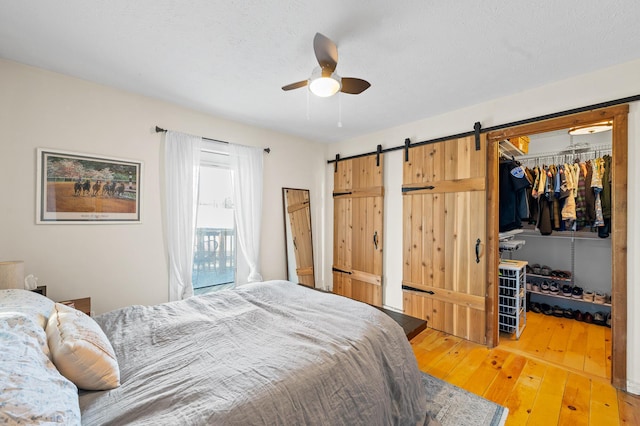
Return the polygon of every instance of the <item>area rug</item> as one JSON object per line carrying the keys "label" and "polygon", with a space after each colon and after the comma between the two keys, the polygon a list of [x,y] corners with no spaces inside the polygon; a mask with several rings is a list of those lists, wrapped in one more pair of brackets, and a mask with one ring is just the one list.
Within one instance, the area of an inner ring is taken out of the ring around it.
{"label": "area rug", "polygon": [[505,425],[508,413],[508,409],[488,400],[427,374],[423,373],[422,378],[427,394],[427,423],[429,418],[434,419],[443,426],[474,426],[478,425],[495,426]]}

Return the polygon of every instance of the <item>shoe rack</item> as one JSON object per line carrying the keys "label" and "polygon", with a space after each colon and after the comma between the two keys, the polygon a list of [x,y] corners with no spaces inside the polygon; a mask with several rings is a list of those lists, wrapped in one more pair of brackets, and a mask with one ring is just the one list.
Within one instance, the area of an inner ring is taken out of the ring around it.
{"label": "shoe rack", "polygon": [[[596,236],[590,236],[591,233],[580,232],[581,236],[576,236],[576,231],[570,231],[570,235],[559,235],[559,232],[554,232],[554,235],[544,236],[537,235],[533,232],[525,232],[522,236],[549,239],[565,239],[570,238],[570,277],[566,278],[542,273],[538,274],[530,272],[527,275],[527,293],[535,295],[539,295],[550,300],[561,300],[567,302],[571,302],[571,306],[581,306],[591,308],[587,310],[602,309],[608,312],[612,306],[608,297],[609,293],[604,295],[593,292],[591,297],[585,297],[583,293],[589,288],[583,288],[581,283],[576,282],[576,247],[575,249],[576,240],[591,240],[595,242],[600,239]],[[558,292],[553,292],[549,289],[543,290],[543,286],[546,282],[548,286],[554,284],[558,287]],[[567,295],[563,294],[562,289],[567,284],[571,290],[571,294]],[[574,292],[577,288],[581,289],[578,295]],[[574,301],[578,305],[573,305]]]}
{"label": "shoe rack", "polygon": [[518,340],[526,325],[526,292],[525,288],[526,278],[526,261],[508,260],[502,260],[499,266],[499,301],[498,305],[499,311],[499,330],[514,335]]}

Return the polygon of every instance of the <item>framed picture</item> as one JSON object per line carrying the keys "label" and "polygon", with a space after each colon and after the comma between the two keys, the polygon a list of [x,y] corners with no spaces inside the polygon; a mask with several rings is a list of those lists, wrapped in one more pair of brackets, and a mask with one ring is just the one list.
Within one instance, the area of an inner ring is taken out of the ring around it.
{"label": "framed picture", "polygon": [[92,224],[117,223],[141,223],[142,162],[116,158],[110,158],[94,155],[37,148],[37,183],[36,224],[67,224],[71,223]]}

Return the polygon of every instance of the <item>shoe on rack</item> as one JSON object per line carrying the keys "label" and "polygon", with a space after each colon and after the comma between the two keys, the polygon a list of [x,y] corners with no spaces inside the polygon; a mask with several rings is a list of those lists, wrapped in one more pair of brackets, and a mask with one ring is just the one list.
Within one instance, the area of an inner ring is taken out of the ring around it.
{"label": "shoe on rack", "polygon": [[550,276],[552,277],[559,278],[564,280],[566,279],[570,279],[571,275],[571,273],[566,271],[558,270],[553,270],[550,272]]}
{"label": "shoe on rack", "polygon": [[530,307],[530,311],[532,311],[536,313],[541,313],[540,305],[536,302],[532,302]]}
{"label": "shoe on rack", "polygon": [[594,297],[594,303],[598,304],[602,304],[606,303],[607,295],[604,293],[597,291],[596,290]]}
{"label": "shoe on rack", "polygon": [[577,299],[582,299],[583,297],[583,290],[582,288],[578,286],[574,286],[572,292],[572,296],[570,297]]}
{"label": "shoe on rack", "polygon": [[531,269],[534,274],[540,275],[541,271],[540,265],[538,264],[533,264],[532,266],[531,264]]}
{"label": "shoe on rack", "polygon": [[591,290],[587,290],[589,289],[585,290],[584,291],[582,299],[586,301],[593,302],[594,300],[594,292]]}
{"label": "shoe on rack", "polygon": [[604,326],[605,324],[605,315],[603,312],[599,311],[595,313],[593,319],[593,323],[599,325]]}
{"label": "shoe on rack", "polygon": [[584,315],[584,322],[589,323],[589,324],[593,323],[594,317],[590,312],[586,312]]}
{"label": "shoe on rack", "polygon": [[531,291],[532,287],[532,283],[530,282],[526,282],[526,290]]}
{"label": "shoe on rack", "polygon": [[540,286],[540,290],[542,293],[549,294],[550,290],[550,288],[549,283],[545,280]]}
{"label": "shoe on rack", "polygon": [[574,319],[578,321],[582,321],[584,320],[583,315],[583,313],[579,310],[575,310],[574,313]]}
{"label": "shoe on rack", "polygon": [[560,307],[558,305],[554,305],[553,308],[553,315],[556,317],[563,317],[564,315],[564,310]]}
{"label": "shoe on rack", "polygon": [[553,311],[550,305],[544,303],[540,305],[541,312],[545,315],[552,315],[553,313]]}
{"label": "shoe on rack", "polygon": [[610,312],[606,314],[605,325],[610,328],[611,328],[611,314]]}
{"label": "shoe on rack", "polygon": [[549,285],[549,290],[550,294],[555,295],[557,296],[559,293],[559,288],[557,283],[555,282],[551,282]]}
{"label": "shoe on rack", "polygon": [[548,266],[545,265],[540,268],[540,273],[545,276],[549,276],[552,270],[549,266]]}
{"label": "shoe on rack", "polygon": [[563,315],[564,317],[569,319],[573,319],[574,315],[574,311],[570,308],[568,308],[563,310]]}
{"label": "shoe on rack", "polygon": [[531,291],[540,293],[540,287],[538,283],[533,283],[532,282]]}
{"label": "shoe on rack", "polygon": [[567,297],[572,297],[572,289],[570,285],[569,284],[565,284],[562,288],[562,296]]}

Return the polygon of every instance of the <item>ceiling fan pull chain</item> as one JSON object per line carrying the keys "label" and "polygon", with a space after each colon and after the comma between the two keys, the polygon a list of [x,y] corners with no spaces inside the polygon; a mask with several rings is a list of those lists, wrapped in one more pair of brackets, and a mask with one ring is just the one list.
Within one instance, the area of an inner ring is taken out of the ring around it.
{"label": "ceiling fan pull chain", "polygon": [[342,128],[342,124],[341,117],[342,113],[341,102],[341,95],[339,91],[338,93],[338,99],[339,109],[338,107],[339,115],[338,120],[337,127]]}

